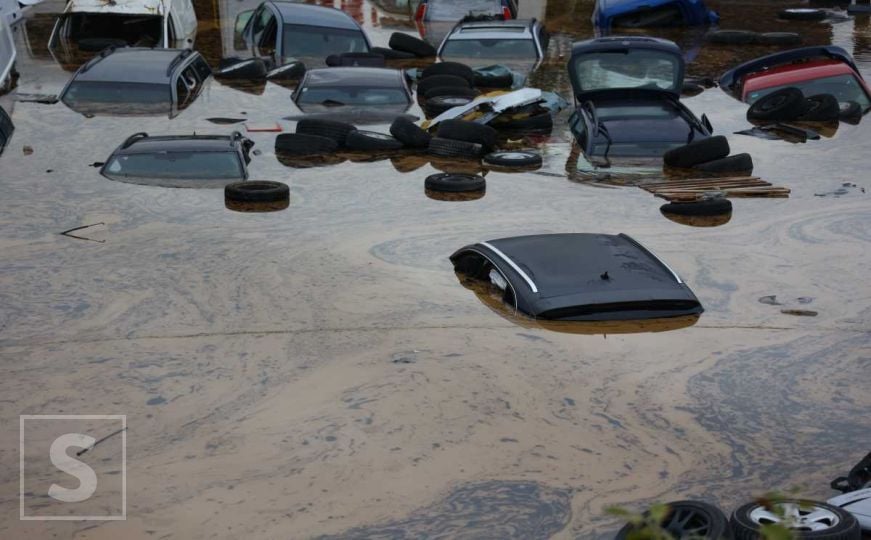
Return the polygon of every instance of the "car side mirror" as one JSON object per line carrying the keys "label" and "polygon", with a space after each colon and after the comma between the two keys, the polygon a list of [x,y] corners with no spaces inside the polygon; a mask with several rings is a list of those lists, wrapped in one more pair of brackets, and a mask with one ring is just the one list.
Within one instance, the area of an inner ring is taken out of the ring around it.
{"label": "car side mirror", "polygon": [[237,42],[237,43],[242,41],[244,31],[254,12],[254,10],[247,10],[239,13],[236,17],[234,28],[234,36]]}
{"label": "car side mirror", "polygon": [[703,114],[701,119],[702,123],[709,133],[713,133],[713,128],[711,123],[706,114]]}

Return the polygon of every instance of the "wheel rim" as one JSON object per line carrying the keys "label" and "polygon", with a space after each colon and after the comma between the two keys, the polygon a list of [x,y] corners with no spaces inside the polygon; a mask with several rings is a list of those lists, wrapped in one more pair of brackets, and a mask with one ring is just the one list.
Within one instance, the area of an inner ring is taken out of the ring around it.
{"label": "wheel rim", "polygon": [[501,159],[517,161],[529,159],[532,159],[532,155],[519,152],[507,152],[501,153],[495,155],[496,158]]}
{"label": "wheel rim", "polygon": [[663,527],[676,538],[684,538],[688,537],[701,538],[707,537],[711,529],[711,521],[708,516],[694,509],[677,507],[673,509],[666,522]]}
{"label": "wheel rim", "polygon": [[779,503],[775,506],[779,512],[774,512],[760,506],[750,512],[750,520],[759,525],[780,524],[792,530],[809,531],[825,531],[837,525],[840,520],[837,514],[825,508],[810,504],[803,508],[799,503]]}

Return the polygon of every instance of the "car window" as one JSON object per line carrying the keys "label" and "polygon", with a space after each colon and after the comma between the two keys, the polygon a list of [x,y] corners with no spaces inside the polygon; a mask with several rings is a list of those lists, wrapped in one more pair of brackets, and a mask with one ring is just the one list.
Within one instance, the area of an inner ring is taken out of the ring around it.
{"label": "car window", "polygon": [[871,107],[871,103],[861,84],[853,75],[845,74],[806,81],[797,82],[791,84],[767,88],[752,92],[747,95],[747,101],[751,104],[760,98],[775,91],[791,86],[800,88],[806,96],[822,94],[829,94],[834,95],[840,103],[852,101],[857,102],[865,110]]}
{"label": "car window", "polygon": [[171,98],[169,85],[138,83],[86,81],[74,81],[62,96],[62,101],[69,105],[75,103],[141,103],[145,104],[154,103],[169,103]]}
{"label": "car window", "polygon": [[102,171],[107,176],[121,178],[140,178],[205,179],[244,179],[244,171],[238,155],[235,151],[215,152],[168,152],[113,155]]}
{"label": "car window", "polygon": [[457,21],[468,15],[502,15],[502,7],[501,0],[429,0],[425,20],[430,21]]}
{"label": "car window", "polygon": [[302,104],[365,105],[371,106],[386,105],[401,105],[409,103],[409,98],[404,90],[397,88],[328,87],[308,87],[301,90],[298,102]]}
{"label": "car window", "polygon": [[307,58],[315,58],[322,59],[332,54],[338,54],[350,52],[368,52],[369,48],[364,36],[359,30],[350,30],[299,25],[284,25],[282,37],[283,49],[282,55],[286,57]]}
{"label": "car window", "polygon": [[270,10],[264,6],[259,11],[255,13],[252,29],[252,35],[255,43],[259,43],[260,39],[270,20],[273,16]]}
{"label": "car window", "polygon": [[496,60],[503,59],[529,58],[533,59],[537,58],[537,50],[534,42],[530,39],[454,39],[446,42],[441,53],[442,58],[461,59],[474,59],[483,58]]}
{"label": "car window", "polygon": [[275,16],[270,16],[269,20],[267,21],[266,26],[258,42],[258,46],[261,54],[268,55],[274,53],[276,48],[277,30],[277,22]]}
{"label": "car window", "polygon": [[209,77],[211,73],[211,69],[202,57],[198,57],[192,64],[192,65],[198,76],[200,81],[205,81]]}
{"label": "car window", "polygon": [[679,58],[669,53],[650,50],[622,50],[613,52],[607,51],[580,55],[575,61],[578,87],[583,92],[607,89],[631,89],[638,88],[676,91],[679,87],[680,69]]}
{"label": "car window", "polygon": [[180,108],[186,106],[199,92],[200,80],[198,79],[196,71],[193,66],[189,66],[182,71],[178,78],[176,83],[178,104]]}

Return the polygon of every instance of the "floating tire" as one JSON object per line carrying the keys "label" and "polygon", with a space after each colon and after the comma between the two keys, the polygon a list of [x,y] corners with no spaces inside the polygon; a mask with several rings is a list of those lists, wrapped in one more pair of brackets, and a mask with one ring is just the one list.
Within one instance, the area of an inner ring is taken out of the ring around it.
{"label": "floating tire", "polygon": [[316,135],[295,133],[293,134],[281,134],[276,137],[275,146],[275,151],[286,155],[299,156],[312,156],[333,153],[338,149],[339,145],[334,139]]}
{"label": "floating tire", "polygon": [[521,168],[526,169],[537,168],[542,165],[542,158],[540,154],[531,152],[515,151],[492,152],[483,158],[483,162],[487,165],[508,168]]}
{"label": "floating tire", "polygon": [[410,60],[418,57],[412,53],[381,47],[372,47],[369,52],[380,54],[387,60]]}
{"label": "floating tire", "polygon": [[478,96],[477,90],[470,88],[453,87],[450,86],[446,87],[434,87],[426,91],[424,98],[427,100],[437,97],[447,96],[458,97],[466,97],[474,99]]}
{"label": "floating tire", "polygon": [[472,68],[465,64],[454,62],[439,62],[431,65],[424,69],[421,75],[421,79],[425,79],[437,75],[447,75],[456,76],[467,80],[469,86],[475,85],[475,73]]}
{"label": "floating tire", "polygon": [[[266,77],[267,73],[266,65],[262,58],[251,58],[247,59],[228,59],[231,63],[212,73],[217,79],[238,80],[243,80],[262,79]],[[239,60],[234,62],[232,60]]]}
{"label": "floating tire", "polygon": [[[714,506],[706,503],[694,501],[677,501],[667,503],[668,511],[659,526],[667,532],[664,536],[678,539],[683,538],[692,538],[708,540],[724,540],[730,538],[729,524],[728,520],[721,510]],[[626,524],[616,535],[616,540],[625,540],[633,537],[640,538],[638,526],[631,524]],[[649,512],[645,512],[644,516],[649,516]]]}
{"label": "floating tire", "polygon": [[225,188],[225,200],[246,203],[264,203],[285,202],[289,200],[289,188],[285,183],[270,181],[246,181],[228,184]]}
{"label": "floating tire", "polygon": [[839,120],[852,124],[858,124],[861,119],[863,112],[861,105],[858,102],[851,101],[847,102],[839,103]]}
{"label": "floating tire", "polygon": [[385,56],[379,53],[368,52],[370,53],[354,52],[356,53],[343,53],[338,56],[338,66],[347,67],[367,67],[382,68],[386,66],[386,61]]}
{"label": "floating tire", "polygon": [[830,94],[820,94],[811,96],[805,98],[805,110],[796,120],[807,122],[827,122],[839,120],[841,111],[839,102],[836,97]]}
{"label": "floating tire", "polygon": [[732,210],[732,202],[725,198],[720,197],[693,202],[671,203],[662,205],[660,209],[662,213],[685,216],[715,216],[730,213]]}
{"label": "floating tire", "polygon": [[481,191],[486,188],[486,182],[483,176],[446,173],[439,173],[427,177],[425,181],[425,189],[433,191],[456,193]]}
{"label": "floating tire", "polygon": [[390,130],[391,135],[401,142],[407,147],[411,148],[424,149],[428,148],[431,138],[430,134],[410,120],[404,117],[397,117],[391,125]]}
{"label": "floating tire", "polygon": [[702,171],[712,173],[743,173],[750,174],[753,170],[753,165],[752,156],[746,153],[736,154],[736,155],[696,165],[692,168]]}
{"label": "floating tire", "polygon": [[429,153],[437,156],[446,157],[475,158],[480,157],[483,152],[483,148],[480,144],[454,140],[437,137],[433,137],[428,148]]}
{"label": "floating tire", "polygon": [[794,120],[804,113],[806,105],[804,96],[801,90],[795,87],[787,87],[763,96],[753,103],[748,110],[747,117],[748,121],[769,122],[790,121]]}
{"label": "floating tire", "polygon": [[787,9],[783,10],[778,13],[778,18],[786,20],[811,21],[819,21],[823,20],[828,16],[827,12],[821,9],[807,8],[796,8],[794,9]]}
{"label": "floating tire", "polygon": [[303,118],[297,123],[296,130],[298,134],[312,135],[329,138],[335,141],[339,147],[344,147],[349,134],[357,129],[355,126],[347,123],[329,120]]}
{"label": "floating tire", "polygon": [[414,37],[400,32],[396,32],[391,35],[389,42],[389,47],[394,50],[401,51],[413,54],[417,57],[423,58],[430,57],[435,57],[437,53],[436,49],[430,44],[420,39]]}
{"label": "floating tire", "polygon": [[766,33],[759,34],[759,43],[763,45],[781,45],[785,46],[800,45],[803,41],[803,40],[800,34],[793,32],[770,32]]}
{"label": "floating tire", "polygon": [[459,141],[478,144],[488,151],[493,149],[496,145],[498,137],[498,132],[490,126],[462,120],[445,120],[438,125],[437,133],[437,137]]}
{"label": "floating tire", "polygon": [[403,143],[390,135],[371,131],[355,130],[348,134],[346,141],[346,146],[348,150],[355,151],[395,151],[403,148]]}
{"label": "floating tire", "polygon": [[[731,528],[735,540],[758,540],[761,536],[762,526],[778,524],[788,529],[793,539],[816,540],[859,540],[862,533],[858,522],[852,514],[838,507],[826,503],[804,500],[787,499],[772,503],[769,509],[757,502],[748,503],[735,510],[730,521]],[[784,519],[784,514],[789,519]]]}
{"label": "floating tire", "polygon": [[434,88],[443,87],[454,87],[466,89],[470,89],[470,85],[466,79],[453,75],[434,75],[420,80],[417,85],[417,95],[420,97],[425,96],[428,91]]}
{"label": "floating tire", "polygon": [[497,75],[487,75],[475,72],[474,76],[473,85],[476,87],[501,89],[513,87],[514,82],[514,77],[510,73]]}
{"label": "floating tire", "polygon": [[760,34],[751,31],[739,30],[716,30],[706,34],[705,39],[710,43],[730,45],[747,45],[754,44],[760,41]]}
{"label": "floating tire", "polygon": [[728,156],[731,150],[727,139],[723,136],[715,136],[696,141],[684,146],[672,149],[666,152],[663,157],[665,165],[672,167],[683,168],[689,168],[704,163],[724,158]]}
{"label": "floating tire", "polygon": [[428,118],[434,118],[447,111],[453,108],[467,105],[473,101],[473,98],[462,96],[438,96],[426,101],[423,106],[423,110]]}

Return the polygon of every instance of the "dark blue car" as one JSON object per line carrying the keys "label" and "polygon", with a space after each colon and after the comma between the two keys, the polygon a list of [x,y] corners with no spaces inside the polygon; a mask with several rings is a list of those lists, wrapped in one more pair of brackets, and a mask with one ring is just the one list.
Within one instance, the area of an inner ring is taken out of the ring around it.
{"label": "dark blue car", "polygon": [[692,26],[718,23],[719,17],[717,13],[707,8],[702,0],[597,0],[593,15],[593,24],[601,31],[607,32],[614,28],[637,28],[671,26]]}
{"label": "dark blue car", "polygon": [[670,41],[647,37],[608,37],[574,43],[568,68],[575,99],[575,110],[569,121],[570,128],[588,160],[596,166],[610,166],[612,158],[627,158],[644,163],[660,160],[666,151],[711,136],[712,128],[706,117],[699,119],[679,100],[685,73],[685,62],[677,45]]}

